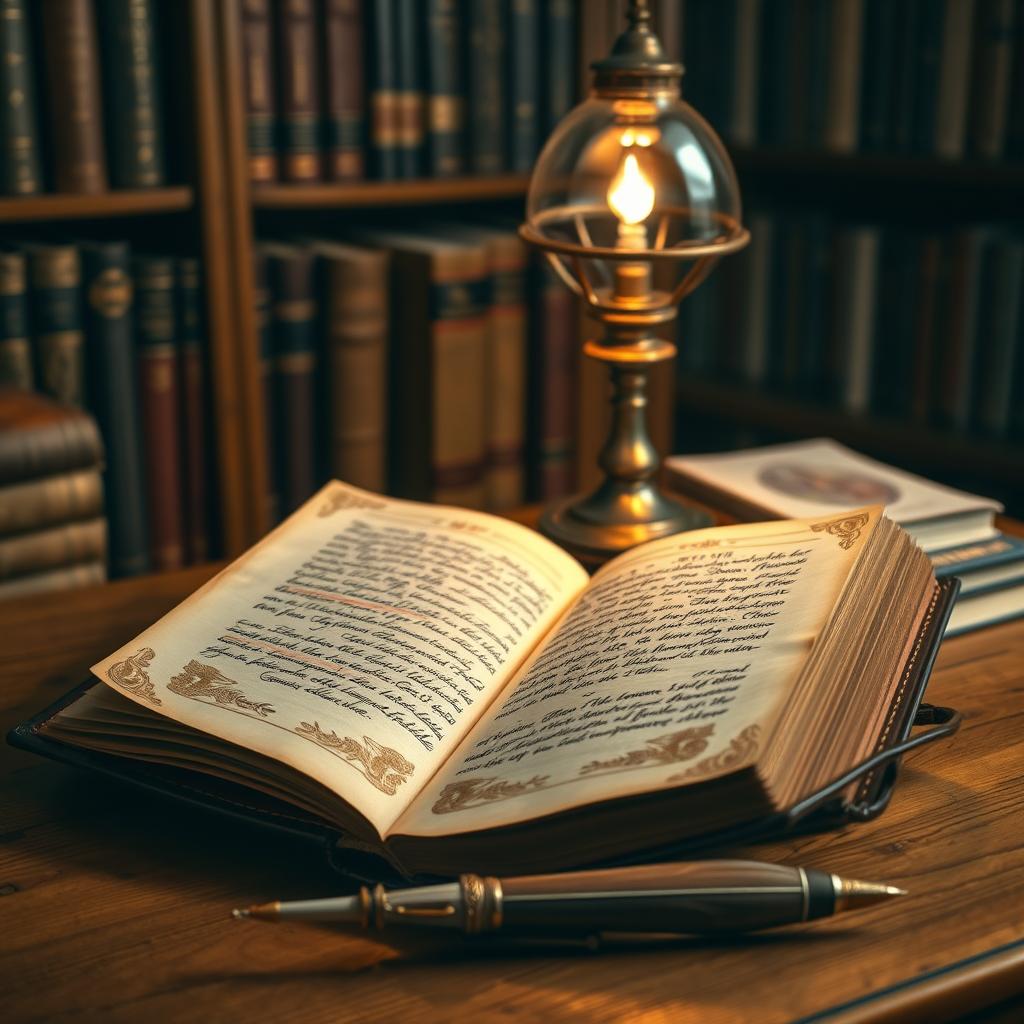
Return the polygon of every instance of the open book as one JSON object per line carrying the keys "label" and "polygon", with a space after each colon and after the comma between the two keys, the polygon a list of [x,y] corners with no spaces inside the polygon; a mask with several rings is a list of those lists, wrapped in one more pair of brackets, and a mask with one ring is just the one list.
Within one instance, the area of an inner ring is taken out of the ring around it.
{"label": "open book", "polygon": [[92,669],[101,681],[44,722],[37,731],[50,740],[216,778],[259,794],[285,813],[331,825],[353,848],[378,852],[406,874],[450,874],[462,870],[524,873],[590,863],[643,850],[788,807],[873,752],[892,724],[914,645],[939,593],[927,558],[902,529],[871,507],[830,517],[713,528],[650,542],[611,561],[591,578],[569,555],[523,526],[482,513],[382,498],[334,481],[252,549],[146,631]]}

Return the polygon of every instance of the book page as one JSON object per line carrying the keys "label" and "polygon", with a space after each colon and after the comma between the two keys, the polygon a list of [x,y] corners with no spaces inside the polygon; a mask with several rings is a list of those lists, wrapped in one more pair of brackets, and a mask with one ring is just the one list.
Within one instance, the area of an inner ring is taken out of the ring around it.
{"label": "book page", "polygon": [[691,532],[641,546],[605,566],[440,772],[391,831],[397,835],[442,835],[515,823],[590,802],[711,778],[754,762],[767,740],[774,720],[881,512],[875,507],[831,519],[748,524]]}
{"label": "book page", "polygon": [[482,513],[384,498],[335,482],[327,486],[271,534],[152,627],[96,666],[92,671],[121,694],[172,719],[292,765],[349,801],[383,833],[447,756],[588,579],[583,569],[564,552],[525,527]]}

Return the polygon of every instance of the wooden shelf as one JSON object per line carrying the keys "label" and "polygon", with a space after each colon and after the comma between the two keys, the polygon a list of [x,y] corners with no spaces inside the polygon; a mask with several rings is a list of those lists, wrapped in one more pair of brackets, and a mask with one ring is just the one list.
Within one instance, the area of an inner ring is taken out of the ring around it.
{"label": "wooden shelf", "polygon": [[1017,487],[1021,482],[1022,448],[1002,441],[966,437],[947,431],[875,416],[868,417],[849,413],[795,398],[766,394],[752,387],[704,378],[683,378],[677,382],[677,413],[682,417],[697,415],[726,421],[741,426],[766,429],[796,436],[828,436],[871,453],[878,453],[917,464],[940,466],[960,472],[983,475]]}
{"label": "wooden shelf", "polygon": [[431,203],[480,201],[517,198],[525,195],[529,180],[528,175],[503,175],[499,176],[371,182],[252,186],[252,202],[257,209],[318,209],[372,206],[413,205]]}
{"label": "wooden shelf", "polygon": [[21,222],[47,220],[88,219],[163,213],[187,210],[193,206],[193,190],[185,185],[158,189],[113,191],[97,194],[47,194],[31,196],[0,198],[0,222]]}

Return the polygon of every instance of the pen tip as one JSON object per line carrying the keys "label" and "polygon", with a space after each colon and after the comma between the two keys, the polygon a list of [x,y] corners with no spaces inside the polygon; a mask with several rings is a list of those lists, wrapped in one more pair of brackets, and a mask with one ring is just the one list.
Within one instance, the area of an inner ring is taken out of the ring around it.
{"label": "pen tip", "polygon": [[840,878],[833,876],[833,882],[836,897],[835,912],[868,906],[895,897],[908,895],[907,890],[887,884]]}
{"label": "pen tip", "polygon": [[243,908],[236,908],[232,910],[232,917],[235,919],[242,919],[250,917],[250,910]]}

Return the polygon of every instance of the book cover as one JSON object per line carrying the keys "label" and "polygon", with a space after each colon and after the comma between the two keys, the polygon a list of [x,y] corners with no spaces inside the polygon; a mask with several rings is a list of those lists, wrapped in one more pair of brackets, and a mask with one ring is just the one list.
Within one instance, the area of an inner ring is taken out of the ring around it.
{"label": "book cover", "polygon": [[367,16],[367,35],[366,48],[369,59],[367,80],[370,153],[374,177],[387,181],[400,177],[399,146],[402,122],[398,99],[398,28],[395,22],[394,0],[379,0],[364,10]]}
{"label": "book cover", "polygon": [[146,500],[146,482],[143,464],[143,437],[139,398],[139,378],[134,337],[134,294],[130,248],[127,242],[82,243],[86,343],[90,408],[96,417],[104,439],[107,454],[104,476],[107,514],[110,526],[110,571],[114,576],[129,576],[145,572],[150,568]]}
{"label": "book cover", "polygon": [[465,166],[465,115],[463,53],[460,37],[460,9],[455,0],[426,0],[424,92],[426,109],[427,166],[432,177],[449,177],[463,173]]}
{"label": "book cover", "polygon": [[849,153],[857,151],[860,139],[860,102],[861,98],[864,30],[864,0],[835,0],[830,4],[831,18],[831,33],[828,45],[829,63],[826,110],[827,114],[822,137],[824,148],[834,152]]}
{"label": "book cover", "polygon": [[873,342],[876,324],[881,234],[879,227],[866,225],[842,228],[837,239],[837,264],[833,330],[836,335],[836,369],[831,390],[838,395],[843,408],[854,414],[864,414],[871,406],[875,350]]}
{"label": "book cover", "polygon": [[874,332],[873,378],[871,386],[871,411],[895,417],[901,417],[905,412],[912,389],[914,338],[915,293],[918,288],[920,260],[920,239],[909,231],[899,227],[890,227],[882,234],[877,289],[877,313]]}
{"label": "book cover", "polygon": [[272,34],[272,16],[270,0],[240,0],[246,106],[246,128],[249,174],[252,182],[272,182],[278,178],[278,160],[276,148],[278,123],[275,58]]}
{"label": "book cover", "polygon": [[26,575],[0,581],[0,601],[36,594],[63,591],[102,584],[107,580],[106,565],[102,559],[91,561]]}
{"label": "book cover", "polygon": [[324,83],[324,141],[327,178],[339,181],[359,179],[365,177],[364,131],[365,74],[363,50],[363,0],[323,0],[323,52],[322,68]]}
{"label": "book cover", "polygon": [[505,169],[507,160],[504,130],[507,114],[504,94],[506,75],[507,49],[502,20],[502,0],[476,0],[467,8],[467,71],[469,168],[475,174],[496,174]]}
{"label": "book cover", "polygon": [[100,468],[96,467],[4,486],[0,495],[0,538],[72,522],[102,517],[104,508],[103,485]]}
{"label": "book cover", "polygon": [[894,98],[897,63],[902,57],[897,48],[897,23],[902,5],[893,3],[889,0],[865,0],[864,45],[864,60],[861,77],[860,132],[861,148],[868,152],[884,152],[889,144],[890,115]]}
{"label": "book cover", "polygon": [[38,193],[43,187],[35,80],[35,55],[32,43],[32,27],[29,22],[27,0],[0,0],[0,156],[0,194],[27,195]]}
{"label": "book cover", "polygon": [[84,405],[85,389],[83,351],[84,340],[81,301],[81,265],[78,248],[69,244],[32,244],[28,248],[30,275],[30,304],[35,351],[36,381],[42,391],[68,404],[79,406]]}
{"label": "book cover", "polygon": [[180,373],[175,303],[175,259],[163,256],[137,256],[133,262],[135,281],[137,358],[148,515],[151,568],[157,571],[177,569],[185,565],[184,483],[182,476]]}
{"label": "book cover", "polygon": [[0,249],[0,387],[26,391],[34,390],[34,375],[29,327],[27,264],[25,255],[22,251]]}
{"label": "book cover", "polygon": [[543,57],[541,68],[543,76],[540,125],[542,134],[545,139],[572,108],[575,102],[576,40],[577,10],[574,0],[550,0],[541,6],[542,27],[541,42]]}
{"label": "book cover", "polygon": [[420,17],[420,5],[414,0],[391,0],[395,7],[393,21],[396,38],[396,93],[394,98],[397,108],[397,151],[399,178],[418,178],[421,173],[421,160],[425,139],[424,85],[421,63],[422,39],[422,23]]}
{"label": "book cover", "polygon": [[279,74],[277,83],[279,94],[280,163],[282,178],[286,181],[299,183],[319,180],[321,176],[321,160],[319,143],[321,106],[320,102],[317,33],[314,0],[280,0],[277,7],[278,59]]}
{"label": "book cover", "polygon": [[1001,532],[988,539],[931,552],[930,557],[937,578],[958,576],[965,580],[980,571],[1005,567],[1016,579],[1016,574],[1024,575],[1024,540]]}
{"label": "book cover", "polygon": [[161,186],[165,181],[165,148],[161,81],[156,41],[158,30],[155,0],[98,0],[100,39],[103,56],[103,86],[111,180],[115,187],[129,189]]}
{"label": "book cover", "polygon": [[894,59],[885,143],[886,151],[904,153],[910,150],[913,142],[916,90],[918,86],[918,64],[925,51],[926,42],[922,32],[922,19],[924,0],[905,0],[892,6],[896,8],[894,27]]}
{"label": "book cover", "polygon": [[762,9],[762,0],[736,0],[734,51],[734,80],[731,92],[731,107],[728,121],[723,124],[731,143],[740,147],[752,147],[758,142],[758,126],[760,39]]}
{"label": "book cover", "polygon": [[105,518],[99,517],[77,522],[66,523],[12,536],[0,537],[0,580],[8,580],[17,577],[79,563],[105,561],[107,553],[107,523]]}
{"label": "book cover", "polygon": [[506,0],[506,20],[508,40],[507,58],[507,96],[505,108],[508,113],[508,137],[506,147],[508,155],[508,169],[520,173],[530,173],[537,155],[539,140],[539,89],[540,85],[539,42],[539,16],[537,0]]}
{"label": "book cover", "polygon": [[915,153],[929,155],[933,153],[936,136],[938,109],[943,56],[946,7],[945,0],[919,0],[919,35],[910,57],[914,63],[913,108],[910,147]]}
{"label": "book cover", "polygon": [[1015,30],[1020,14],[1015,0],[978,0],[974,29],[973,79],[971,84],[970,117],[968,123],[971,154],[986,159],[997,159],[1003,155],[1006,143]]}
{"label": "book cover", "polygon": [[934,155],[950,159],[957,159],[963,157],[966,146],[967,118],[971,83],[973,25],[975,14],[975,0],[945,0],[942,13],[942,41],[935,113],[934,137],[931,151]]}
{"label": "book cover", "polygon": [[95,6],[91,0],[43,0],[38,10],[39,24],[46,27],[41,36],[45,61],[47,106],[49,115],[49,144],[53,156],[54,176],[57,192],[96,193],[107,190],[108,178],[105,152]]}

